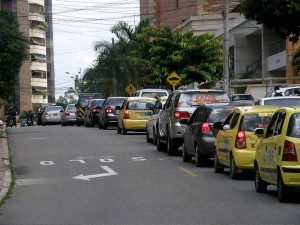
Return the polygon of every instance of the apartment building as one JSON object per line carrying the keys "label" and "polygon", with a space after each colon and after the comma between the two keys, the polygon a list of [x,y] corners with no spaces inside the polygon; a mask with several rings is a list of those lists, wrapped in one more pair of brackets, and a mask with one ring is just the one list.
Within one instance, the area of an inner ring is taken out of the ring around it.
{"label": "apartment building", "polygon": [[18,20],[20,26],[19,27],[20,31],[30,40],[30,47],[29,49],[30,59],[24,62],[23,62],[18,79],[15,86],[16,93],[15,106],[21,112],[33,109],[42,103],[55,102],[54,71],[53,37],[52,18],[52,0],[1,0],[0,9],[8,12],[14,18]]}

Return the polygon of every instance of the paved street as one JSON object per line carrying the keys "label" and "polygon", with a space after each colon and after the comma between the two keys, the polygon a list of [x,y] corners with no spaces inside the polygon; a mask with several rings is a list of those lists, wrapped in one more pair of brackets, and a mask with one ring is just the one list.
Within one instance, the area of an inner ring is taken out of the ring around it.
{"label": "paved street", "polygon": [[253,180],[249,177],[234,181],[229,178],[228,173],[220,174],[215,174],[211,166],[196,168],[193,163],[184,163],[180,156],[169,157],[165,152],[158,152],[153,144],[146,143],[145,134],[137,133],[130,133],[124,136],[117,133],[116,129],[101,130],[97,128],[49,126],[36,126],[32,127],[14,128],[8,129],[8,142],[13,158],[13,168],[16,175],[16,184],[12,196],[5,205],[0,208],[0,224],[134,224],[285,224],[299,224],[300,214],[299,208],[300,200],[299,195],[292,203],[284,204],[278,202],[274,188],[270,188],[267,194],[259,194],[255,192]]}

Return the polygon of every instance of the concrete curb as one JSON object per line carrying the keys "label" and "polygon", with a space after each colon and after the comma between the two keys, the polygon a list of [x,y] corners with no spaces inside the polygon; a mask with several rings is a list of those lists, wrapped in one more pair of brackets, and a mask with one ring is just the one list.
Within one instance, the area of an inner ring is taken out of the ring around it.
{"label": "concrete curb", "polygon": [[9,158],[8,145],[7,141],[5,128],[3,127],[4,128],[0,128],[0,135],[1,133],[3,137],[0,137],[0,202],[1,202],[8,192],[11,182],[11,176],[10,163]]}

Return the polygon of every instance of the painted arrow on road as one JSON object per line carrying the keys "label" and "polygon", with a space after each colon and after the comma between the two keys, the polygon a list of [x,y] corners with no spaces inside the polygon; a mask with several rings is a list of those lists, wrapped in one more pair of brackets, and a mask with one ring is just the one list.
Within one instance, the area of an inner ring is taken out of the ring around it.
{"label": "painted arrow on road", "polygon": [[95,174],[91,175],[83,175],[83,174],[73,177],[75,179],[85,180],[90,181],[90,179],[95,178],[109,176],[118,175],[118,173],[117,173],[113,170],[107,166],[102,166],[100,167],[108,173]]}

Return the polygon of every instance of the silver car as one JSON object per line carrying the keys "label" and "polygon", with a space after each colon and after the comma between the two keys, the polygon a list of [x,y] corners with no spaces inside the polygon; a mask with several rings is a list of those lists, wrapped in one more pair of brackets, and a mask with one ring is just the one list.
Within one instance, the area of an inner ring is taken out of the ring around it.
{"label": "silver car", "polygon": [[300,97],[298,96],[278,96],[276,97],[267,97],[259,99],[255,104],[256,105],[263,105],[276,106],[280,106],[284,107],[285,106],[300,106]]}
{"label": "silver car", "polygon": [[75,125],[76,123],[76,109],[75,104],[68,104],[65,109],[61,111],[61,124],[62,126],[71,125]]}
{"label": "silver car", "polygon": [[229,103],[230,99],[226,92],[221,90],[205,89],[198,89],[196,90],[177,90],[170,94],[162,110],[157,119],[158,123],[157,140],[157,150],[160,151],[166,150],[168,155],[172,155],[177,152],[178,152],[178,148],[182,146],[183,142],[183,136],[187,127],[187,124],[181,122],[188,120],[198,106],[205,103]]}
{"label": "silver car", "polygon": [[42,115],[42,124],[43,126],[47,125],[56,124],[61,124],[61,110],[63,110],[63,107],[61,106],[47,106],[45,109],[44,113]]}

